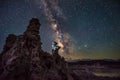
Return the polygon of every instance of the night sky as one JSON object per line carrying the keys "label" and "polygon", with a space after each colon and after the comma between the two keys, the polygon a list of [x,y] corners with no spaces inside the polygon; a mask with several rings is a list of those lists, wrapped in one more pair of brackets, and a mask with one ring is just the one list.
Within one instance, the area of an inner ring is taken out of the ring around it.
{"label": "night sky", "polygon": [[[60,25],[60,29],[64,32],[69,33],[70,37],[71,35],[71,40],[74,45],[74,53],[72,54],[71,55],[73,59],[120,59],[120,0],[57,0],[58,1],[58,5],[61,9],[65,17],[64,21],[60,19],[55,16],[57,14],[53,14],[61,26]],[[10,34],[14,34],[19,35],[23,33],[26,29],[30,19],[34,17],[39,18],[40,21],[42,25],[41,26],[40,33],[43,44],[42,46],[45,51],[51,52],[51,42],[53,41],[52,34],[52,29],[49,27],[50,25],[48,21],[45,16],[43,11],[39,3],[38,5],[39,0],[0,0],[0,52],[1,52],[5,43],[5,40],[9,33]],[[57,1],[56,0],[52,0],[55,1]]]}

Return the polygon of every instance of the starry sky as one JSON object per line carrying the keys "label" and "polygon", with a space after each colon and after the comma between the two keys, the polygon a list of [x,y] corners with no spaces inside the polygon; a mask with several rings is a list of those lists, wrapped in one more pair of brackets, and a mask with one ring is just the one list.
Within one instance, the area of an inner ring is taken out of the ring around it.
{"label": "starry sky", "polygon": [[[74,53],[70,56],[74,59],[120,59],[120,1],[118,0],[57,0],[58,2],[58,6],[60,7],[66,18],[64,21],[56,18],[57,20],[60,24],[60,28],[63,32],[67,32],[71,35],[71,39],[74,45]],[[43,11],[37,3],[36,4],[37,0],[0,0],[0,52],[1,52],[5,43],[5,40],[8,34],[14,34],[18,35],[22,34],[25,30],[27,26],[30,19],[34,17],[35,17],[39,18],[42,25],[41,26],[40,33],[43,44],[42,46],[45,51],[51,52],[51,43],[53,40],[52,35],[51,37],[52,31],[49,24],[49,23],[46,18],[43,12]]]}

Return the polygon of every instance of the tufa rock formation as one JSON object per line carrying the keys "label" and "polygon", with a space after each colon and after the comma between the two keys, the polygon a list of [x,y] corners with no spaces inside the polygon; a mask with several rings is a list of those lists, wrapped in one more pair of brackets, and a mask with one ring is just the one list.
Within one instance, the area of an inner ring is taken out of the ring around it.
{"label": "tufa rock formation", "polygon": [[51,55],[48,53],[43,51],[41,47],[42,44],[41,41],[39,33],[40,25],[39,20],[35,18],[34,18],[32,19],[31,19],[28,26],[26,31],[25,31],[23,35],[17,36],[13,34],[9,34],[6,40],[6,43],[2,52],[0,56],[2,60],[1,59],[0,72],[0,80],[73,80],[73,77],[72,77],[65,61],[64,62],[64,58],[60,57],[58,53]]}

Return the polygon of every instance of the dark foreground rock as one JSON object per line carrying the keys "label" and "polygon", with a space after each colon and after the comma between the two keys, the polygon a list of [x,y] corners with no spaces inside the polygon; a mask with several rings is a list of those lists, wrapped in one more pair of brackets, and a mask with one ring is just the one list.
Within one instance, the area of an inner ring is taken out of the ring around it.
{"label": "dark foreground rock", "polygon": [[17,36],[13,34],[8,35],[7,40],[6,38],[6,43],[2,52],[0,55],[1,59],[0,72],[0,80],[74,80],[73,75],[75,74],[71,74],[64,59],[65,58],[60,57],[58,53],[51,55],[48,53],[43,51],[41,47],[42,44],[41,41],[39,33],[40,25],[39,20],[35,18],[34,18],[32,19],[31,19],[26,31],[21,35]]}

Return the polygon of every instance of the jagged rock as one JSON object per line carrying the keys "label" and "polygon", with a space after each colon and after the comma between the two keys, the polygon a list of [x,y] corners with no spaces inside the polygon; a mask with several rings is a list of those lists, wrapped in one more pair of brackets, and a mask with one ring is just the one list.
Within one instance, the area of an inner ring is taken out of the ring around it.
{"label": "jagged rock", "polygon": [[32,19],[31,19],[26,31],[25,31],[23,35],[18,36],[11,34],[7,37],[6,42],[6,43],[2,52],[2,56],[1,54],[2,60],[2,64],[0,68],[0,80],[73,80],[73,78],[70,74],[70,72],[64,59],[57,53],[51,55],[48,53],[43,51],[41,47],[42,44],[41,41],[39,33],[40,25],[39,20],[35,18],[34,18]]}
{"label": "jagged rock", "polygon": [[9,34],[6,40],[6,43],[3,50],[5,50],[1,53],[5,53],[6,52],[12,47],[16,40],[17,36],[13,34]]}

